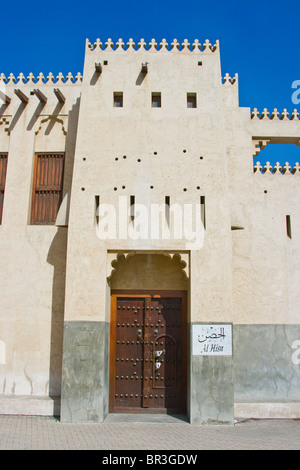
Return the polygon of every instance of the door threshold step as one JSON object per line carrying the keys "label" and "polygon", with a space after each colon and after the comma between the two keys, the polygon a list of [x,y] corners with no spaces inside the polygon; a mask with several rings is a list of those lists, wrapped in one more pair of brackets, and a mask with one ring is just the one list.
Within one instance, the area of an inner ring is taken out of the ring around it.
{"label": "door threshold step", "polygon": [[175,424],[188,423],[189,421],[186,415],[178,415],[156,414],[150,414],[116,413],[109,413],[105,419],[105,424],[114,423],[147,423],[152,424],[150,423],[161,424]]}

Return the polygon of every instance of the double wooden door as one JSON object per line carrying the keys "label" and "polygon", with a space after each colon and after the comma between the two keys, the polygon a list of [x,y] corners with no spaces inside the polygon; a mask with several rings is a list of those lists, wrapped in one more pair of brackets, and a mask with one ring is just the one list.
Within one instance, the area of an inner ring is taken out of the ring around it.
{"label": "double wooden door", "polygon": [[186,292],[182,291],[171,292],[133,293],[112,293],[110,376],[110,412],[186,413],[186,388],[187,378],[186,355]]}

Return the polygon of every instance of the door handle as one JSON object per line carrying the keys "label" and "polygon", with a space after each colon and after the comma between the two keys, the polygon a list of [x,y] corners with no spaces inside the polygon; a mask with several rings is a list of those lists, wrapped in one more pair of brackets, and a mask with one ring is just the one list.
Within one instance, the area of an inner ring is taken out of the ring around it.
{"label": "door handle", "polygon": [[143,344],[144,343],[144,339],[142,335],[142,329],[138,329],[137,332],[138,337],[142,340]]}

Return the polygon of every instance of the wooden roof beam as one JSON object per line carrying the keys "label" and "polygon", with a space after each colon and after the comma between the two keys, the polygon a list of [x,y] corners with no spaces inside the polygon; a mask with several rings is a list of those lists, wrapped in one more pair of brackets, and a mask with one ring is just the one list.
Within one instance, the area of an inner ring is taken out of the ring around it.
{"label": "wooden roof beam", "polygon": [[47,98],[40,90],[36,89],[33,90],[35,94],[40,101],[40,102],[45,103],[47,102]]}
{"label": "wooden roof beam", "polygon": [[19,89],[15,89],[14,92],[16,94],[23,104],[27,104],[29,100],[29,98]]}
{"label": "wooden roof beam", "polygon": [[102,70],[102,67],[100,62],[96,62],[95,65],[95,71],[99,74],[101,74]]}
{"label": "wooden roof beam", "polygon": [[60,103],[65,103],[66,98],[65,97],[61,91],[60,89],[56,88],[54,88],[54,92],[57,98]]}
{"label": "wooden roof beam", "polygon": [[148,64],[149,63],[146,62],[142,63],[141,70],[142,73],[146,74],[148,71]]}
{"label": "wooden roof beam", "polygon": [[0,90],[0,97],[4,102],[4,103],[8,105],[9,103],[10,105],[11,99],[10,97],[9,97],[4,93]]}

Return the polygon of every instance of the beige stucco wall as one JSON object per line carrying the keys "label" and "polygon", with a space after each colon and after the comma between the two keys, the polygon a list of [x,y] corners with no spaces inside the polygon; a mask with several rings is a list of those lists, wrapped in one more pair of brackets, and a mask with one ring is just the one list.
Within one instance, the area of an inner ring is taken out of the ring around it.
{"label": "beige stucco wall", "polygon": [[[233,322],[239,324],[300,324],[300,298],[299,291],[296,287],[300,280],[299,264],[300,260],[298,249],[300,232],[299,231],[300,218],[299,209],[300,187],[299,168],[287,168],[284,174],[280,172],[270,173],[268,170],[264,173],[259,170],[253,171],[253,164],[251,156],[257,155],[262,164],[262,171],[265,164],[263,153],[259,153],[254,147],[261,147],[262,140],[272,143],[299,144],[300,124],[297,114],[288,116],[284,112],[276,118],[272,116],[272,111],[261,113],[252,113],[252,119],[247,109],[240,108],[231,110],[227,120],[231,127],[227,139],[230,170],[231,224],[245,229],[232,232]],[[287,236],[286,216],[291,215],[292,239]]]}
{"label": "beige stucco wall", "polygon": [[[299,176],[290,175],[254,174],[252,178],[252,188],[253,196],[243,210],[247,215],[245,230],[232,232],[233,242],[233,271],[234,321],[238,323],[299,324],[300,298],[298,286],[300,279],[298,246],[300,241],[299,190]],[[286,215],[291,215],[292,239],[287,236]]]}
{"label": "beige stucco wall", "polygon": [[[100,204],[113,203],[117,208],[119,197],[134,195],[137,201],[149,207],[155,203],[163,204],[165,196],[170,196],[171,202],[194,203],[204,195],[206,199],[206,225],[203,248],[190,251],[189,266],[191,298],[191,321],[225,321],[241,323],[299,322],[299,297],[293,286],[297,281],[299,260],[296,253],[297,235],[292,240],[287,240],[285,228],[285,214],[293,214],[293,229],[296,233],[298,223],[297,204],[299,197],[298,174],[266,175],[253,174],[253,142],[264,137],[276,143],[276,135],[288,143],[300,137],[299,119],[252,119],[249,108],[239,108],[237,75],[232,81],[227,75],[222,83],[218,43],[214,52],[207,48],[202,52],[185,48],[181,51],[161,49],[123,48],[118,43],[113,51],[108,43],[99,47],[99,41],[93,47],[87,42],[80,119],[75,160],[74,187],[69,230],[69,254],[67,281],[66,315],[69,320],[104,319],[106,310],[103,304],[108,250],[131,250],[146,249],[154,253],[160,249],[181,251],[185,246],[177,242],[117,240],[102,241],[95,234],[95,195],[100,196]],[[186,92],[197,92],[197,109],[186,109]],[[161,92],[162,108],[151,108],[151,92]],[[123,108],[113,108],[113,92],[123,92]],[[268,179],[277,189],[265,197],[263,189]],[[282,286],[283,281],[287,286],[289,301],[285,303]],[[290,258],[285,248],[293,250],[293,271],[290,270]],[[141,64],[148,62],[148,74],[141,75]],[[95,63],[101,63],[102,74],[95,73]],[[231,231],[231,227],[245,228],[245,231]],[[266,278],[265,269],[271,272]],[[281,276],[277,271],[280,264]],[[280,252],[274,258],[274,251]]]}
{"label": "beige stucco wall", "polygon": [[[300,220],[299,216],[300,174],[263,174],[253,171],[253,141],[266,139],[271,142],[300,143],[300,119],[251,119],[250,109],[238,107],[238,78],[222,80],[219,47],[199,49],[197,45],[181,49],[117,47],[116,51],[96,43],[95,49],[87,41],[83,80],[48,82],[1,80],[2,90],[13,100],[8,106],[0,107],[0,151],[9,151],[3,219],[0,229],[1,289],[0,334],[0,394],[44,396],[60,394],[63,321],[110,321],[110,288],[172,288],[189,290],[189,321],[194,322],[231,322],[239,324],[300,324],[299,265]],[[163,204],[167,195],[173,204],[199,204],[200,196],[205,196],[206,227],[202,246],[196,250],[187,248],[186,240],[100,240],[96,231],[95,195],[100,197],[100,205],[113,204],[117,207],[121,197],[132,195],[148,208],[153,204]],[[64,195],[69,194],[70,214],[68,218],[66,198],[59,218],[61,227],[29,226],[34,151],[65,151],[66,155]],[[187,109],[186,94],[190,92],[197,93],[197,109]],[[113,108],[113,92],[124,93],[124,108]],[[151,108],[151,92],[161,92],[162,108]],[[38,88],[48,97],[44,107],[36,97],[29,93]],[[13,91],[19,87],[30,99],[25,107]],[[59,87],[67,101],[61,107],[53,91]],[[287,238],[285,220],[290,214],[292,223],[292,239]],[[186,265],[183,270],[175,262],[175,252]],[[148,62],[148,73],[143,77],[140,65]],[[97,75],[94,65],[100,61],[103,73]],[[151,270],[146,274],[147,256],[151,256]],[[123,251],[127,262],[118,257]]]}
{"label": "beige stucco wall", "polygon": [[[37,396],[60,395],[62,349],[64,309],[65,263],[67,244],[67,228],[51,226],[30,226],[31,195],[34,158],[35,152],[46,152],[65,151],[66,157],[64,180],[64,194],[70,192],[79,105],[80,83],[53,83],[51,79],[42,83],[19,77],[19,80],[1,80],[1,91],[12,99],[8,106],[2,105],[0,119],[3,123],[0,127],[0,150],[8,152],[8,162],[2,224],[0,228],[0,255],[1,263],[0,280],[1,302],[0,329],[0,339],[2,346],[2,359],[0,363],[0,394],[18,396],[22,395]],[[65,104],[60,105],[53,91],[55,87],[61,88],[66,99]],[[25,106],[14,93],[15,89],[20,89],[30,99]],[[47,103],[42,105],[37,97],[30,92],[38,88],[47,98]]]}
{"label": "beige stucco wall", "polygon": [[[87,44],[75,161],[72,199],[70,213],[68,247],[69,252],[67,274],[66,299],[66,316],[67,320],[105,319],[105,308],[101,300],[104,296],[106,255],[107,250],[129,250],[136,249],[182,251],[187,245],[174,240],[168,242],[148,240],[142,243],[129,240],[115,240],[105,241],[97,239],[95,227],[95,195],[100,196],[100,204],[111,203],[118,205],[119,197],[135,195],[136,201],[150,208],[151,204],[163,204],[167,195],[173,203],[200,203],[200,196],[205,195],[207,202],[207,231],[205,235],[205,247],[200,253],[192,252],[190,263],[193,301],[198,308],[191,308],[195,319],[231,319],[231,242],[226,149],[222,137],[225,133],[225,103],[237,104],[237,85],[222,86],[218,46],[215,52],[209,49],[192,53],[188,50],[180,52],[132,50],[103,51],[99,47],[92,51]],[[197,93],[197,109],[188,109],[186,103],[187,92]],[[161,92],[162,108],[151,108],[151,92]],[[113,93],[123,91],[124,107],[113,108]],[[141,65],[148,61],[148,73],[141,77]],[[102,75],[95,74],[95,65],[99,61],[102,65]]]}

